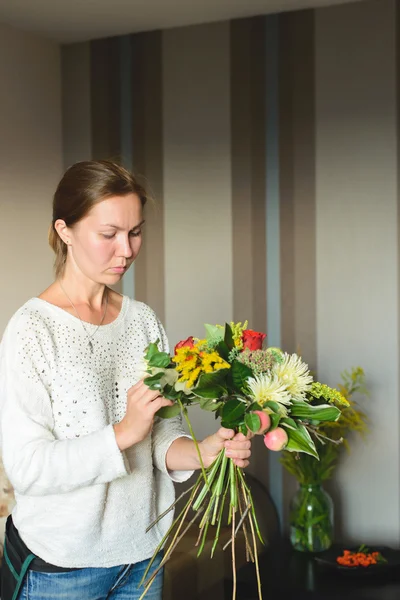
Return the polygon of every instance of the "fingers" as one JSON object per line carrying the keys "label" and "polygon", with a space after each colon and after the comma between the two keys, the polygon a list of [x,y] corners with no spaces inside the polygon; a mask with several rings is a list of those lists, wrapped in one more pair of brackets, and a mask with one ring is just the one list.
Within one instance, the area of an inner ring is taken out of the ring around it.
{"label": "fingers", "polygon": [[167,406],[172,406],[173,402],[161,396],[160,396],[154,400],[151,404],[151,409],[154,415],[160,408]]}
{"label": "fingers", "polygon": [[217,435],[222,439],[226,440],[243,441],[251,439],[254,435],[250,430],[248,431],[247,435],[242,434],[244,433],[239,433],[235,434],[235,432],[231,429],[230,429],[222,427],[217,431]]}
{"label": "fingers", "polygon": [[241,468],[245,468],[250,464],[248,460],[237,459],[233,459],[234,464],[238,467]]}
{"label": "fingers", "polygon": [[235,434],[233,430],[222,427],[216,432],[216,435],[223,440],[229,440],[233,438]]}
{"label": "fingers", "polygon": [[225,450],[226,456],[233,459],[234,462],[237,466],[242,467],[247,466],[249,463],[248,459],[250,458],[251,454],[251,441],[247,437],[242,434],[237,434],[232,440],[225,442]]}
{"label": "fingers", "polygon": [[160,390],[151,390],[147,385],[140,381],[128,390],[128,397],[131,401],[144,403],[148,403],[153,401],[160,396]]}
{"label": "fingers", "polygon": [[233,438],[233,440],[242,441],[251,439],[254,435],[249,429],[247,435],[245,435],[242,433],[237,433]]}
{"label": "fingers", "polygon": [[237,459],[246,459],[250,458],[251,454],[251,452],[250,448],[243,448],[245,449],[239,448],[227,448],[225,451],[226,456]]}
{"label": "fingers", "polygon": [[224,445],[226,449],[237,451],[235,450],[250,450],[251,446],[251,441],[244,436],[242,438],[238,439],[236,437],[228,441],[226,441]]}

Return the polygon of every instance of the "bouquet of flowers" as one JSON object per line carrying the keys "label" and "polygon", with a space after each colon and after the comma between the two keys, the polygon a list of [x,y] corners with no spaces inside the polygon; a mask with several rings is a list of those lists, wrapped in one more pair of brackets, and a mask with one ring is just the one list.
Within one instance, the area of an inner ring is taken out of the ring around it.
{"label": "bouquet of flowers", "polygon": [[[233,598],[236,598],[235,538],[240,528],[244,531],[247,557],[255,563],[259,596],[261,600],[261,586],[257,558],[257,537],[263,542],[258,526],[250,489],[246,482],[245,475],[222,450],[212,465],[205,469],[188,414],[189,406],[198,405],[204,410],[211,411],[221,419],[221,425],[237,432],[262,434],[267,448],[274,451],[284,450],[296,453],[305,453],[318,459],[315,441],[327,443],[322,431],[322,424],[339,420],[342,407],[348,406],[348,402],[340,392],[314,380],[306,364],[295,354],[288,354],[275,347],[263,347],[266,334],[247,329],[247,322],[221,325],[205,325],[206,335],[204,339],[187,338],[176,345],[173,356],[159,351],[158,340],[148,346],[145,356],[145,383],[175,404],[161,409],[156,415],[166,418],[182,414],[194,439],[202,468],[197,481],[187,492],[190,496],[183,509],[172,524],[153,556],[168,542],[164,549],[164,556],[159,569],[163,566],[189,527],[199,520],[198,556],[202,553],[211,524],[214,537],[211,553],[212,557],[218,541],[224,507],[228,505],[228,523],[232,528],[231,541],[233,576]],[[158,570],[146,579],[152,564],[151,560],[142,582],[145,586],[142,599],[150,587]],[[174,507],[176,503],[158,517],[151,527]],[[195,515],[187,524],[189,511]]]}

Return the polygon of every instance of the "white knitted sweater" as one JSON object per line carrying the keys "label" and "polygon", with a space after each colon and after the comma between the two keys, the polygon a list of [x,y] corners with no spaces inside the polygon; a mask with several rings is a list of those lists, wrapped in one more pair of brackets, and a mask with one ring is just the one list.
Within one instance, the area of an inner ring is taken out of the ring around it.
{"label": "white knitted sweater", "polygon": [[[152,310],[146,305],[124,296],[120,313],[114,322],[100,327],[93,337],[93,354],[89,350],[87,337],[79,319],[59,308],[38,298],[30,299],[10,320],[0,347],[0,411],[2,455],[6,472],[15,490],[16,502],[13,519],[22,539],[31,551],[49,563],[64,567],[108,567],[138,562],[150,557],[172,520],[172,512],[146,534],[147,525],[175,499],[173,481],[185,481],[192,472],[167,472],[165,454],[174,440],[185,435],[179,419],[156,419],[151,435],[140,443],[121,453],[116,443],[113,427],[125,414],[126,392],[137,380],[137,371],[146,346],[159,337],[163,351],[168,351],[168,343],[163,328]],[[89,335],[95,330],[95,325],[85,324]]]}

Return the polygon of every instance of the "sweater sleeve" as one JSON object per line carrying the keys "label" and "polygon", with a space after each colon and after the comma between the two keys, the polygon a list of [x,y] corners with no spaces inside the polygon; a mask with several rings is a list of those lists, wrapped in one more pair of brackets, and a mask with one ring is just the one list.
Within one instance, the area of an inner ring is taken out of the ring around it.
{"label": "sweater sleeve", "polygon": [[[185,437],[192,439],[185,431],[182,425],[182,418],[180,416],[168,419],[165,419],[156,417],[154,424],[152,435],[152,441],[153,461],[156,468],[171,478],[175,482],[183,482],[190,478],[193,473],[191,470],[177,471],[169,471],[166,464],[166,455],[172,443],[177,439],[181,437]],[[169,353],[169,345],[166,333],[160,321],[155,317],[157,322],[157,326],[159,333],[160,345],[160,349],[165,352]]]}
{"label": "sweater sleeve", "polygon": [[49,385],[49,357],[45,355],[43,348],[43,336],[47,332],[33,328],[28,319],[20,318],[17,325],[15,321],[11,321],[2,341],[0,352],[0,422],[1,444],[4,466],[11,483],[17,493],[32,496],[39,496],[63,493],[98,483],[106,483],[128,474],[126,462],[117,445],[112,425],[84,436],[72,439],[57,439],[53,433],[53,418]]}

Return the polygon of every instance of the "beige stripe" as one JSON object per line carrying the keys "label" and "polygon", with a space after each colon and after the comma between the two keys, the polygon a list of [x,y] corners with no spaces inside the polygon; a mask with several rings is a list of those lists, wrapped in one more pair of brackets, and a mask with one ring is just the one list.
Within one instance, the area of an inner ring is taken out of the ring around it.
{"label": "beige stripe", "polygon": [[353,436],[349,460],[344,457],[335,475],[336,495],[340,501],[336,506],[338,537],[370,539],[378,536],[388,544],[397,544],[400,527],[399,500],[399,424],[398,263],[398,175],[396,31],[396,1],[360,2],[316,10],[316,130],[317,304],[318,376],[333,385],[337,384],[342,370],[359,365],[364,368],[371,399],[360,398],[371,425],[367,443]]}
{"label": "beige stripe", "polygon": [[146,222],[141,253],[135,264],[135,297],[149,304],[156,312],[161,321],[165,320],[164,238],[163,191],[163,153],[162,130],[162,66],[161,31],[134,35],[132,44],[133,82],[133,165],[135,174],[140,177],[152,197],[145,209]]}

